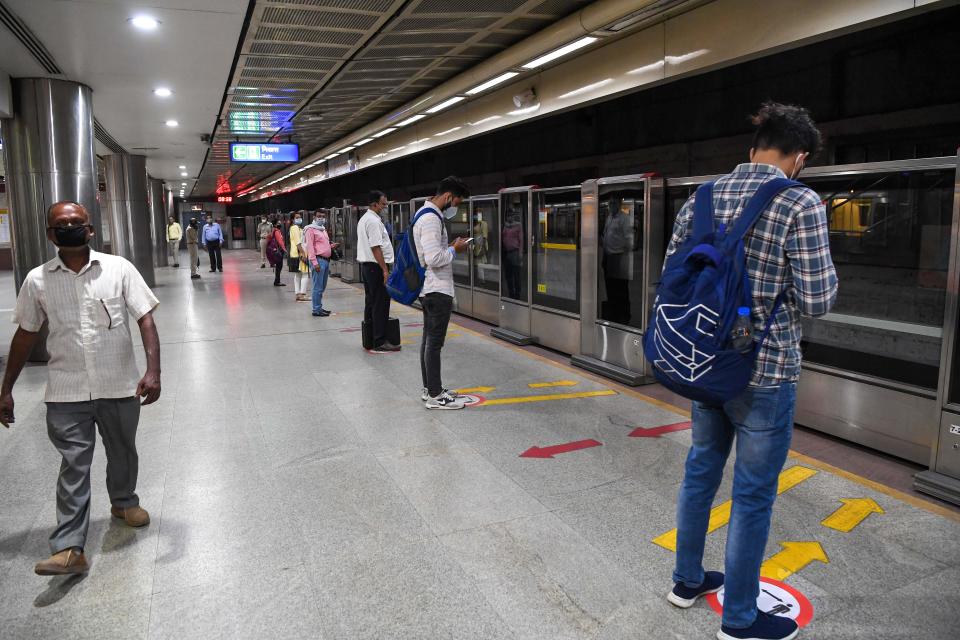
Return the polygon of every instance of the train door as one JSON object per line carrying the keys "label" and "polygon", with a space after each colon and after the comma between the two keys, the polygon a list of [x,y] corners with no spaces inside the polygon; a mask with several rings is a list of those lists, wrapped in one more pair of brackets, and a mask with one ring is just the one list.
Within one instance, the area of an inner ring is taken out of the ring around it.
{"label": "train door", "polygon": [[645,174],[587,181],[582,185],[582,241],[581,282],[582,286],[580,352],[570,360],[573,364],[630,385],[637,385],[652,382],[652,372],[643,355],[642,340],[661,271],[664,248],[663,180]]}
{"label": "train door", "polygon": [[570,354],[577,354],[580,350],[580,292],[581,185],[567,187],[533,190],[533,217],[530,267],[531,273],[531,334],[539,344]]}
{"label": "train door", "polygon": [[501,245],[499,233],[499,200],[497,195],[473,196],[470,201],[471,226],[470,235],[474,240],[468,250],[471,257],[472,273],[472,316],[493,324],[498,323],[499,315]]}
{"label": "train door", "polygon": [[398,241],[399,235],[405,232],[409,223],[410,209],[410,203],[394,201],[389,204],[388,215],[392,233],[392,238],[395,249]]}
{"label": "train door", "polygon": [[[452,266],[455,289],[455,308],[456,312],[473,317],[472,259],[469,247],[466,251],[455,254]],[[444,221],[446,228],[448,239],[451,243],[457,237],[467,238],[471,237],[470,209],[469,202],[465,201],[459,206],[457,214],[453,218]]]}
{"label": "train door", "polygon": [[[342,208],[334,207],[328,211],[327,218],[327,225],[328,235],[332,242],[339,244],[342,253],[344,241],[342,231],[343,227],[342,216]],[[341,277],[342,260],[338,260],[330,262],[330,275],[336,277]]]}
{"label": "train door", "polygon": [[531,295],[530,246],[533,240],[532,233],[533,186],[502,189],[499,194],[500,216],[499,234],[501,254],[501,286],[498,327],[491,330],[491,335],[515,344],[524,345],[533,343],[531,323]]}
{"label": "train door", "polygon": [[344,257],[341,268],[341,278],[343,282],[350,283],[358,282],[360,278],[360,271],[357,259],[357,228],[360,213],[358,207],[345,200],[343,211],[343,235],[344,239],[343,250]]}

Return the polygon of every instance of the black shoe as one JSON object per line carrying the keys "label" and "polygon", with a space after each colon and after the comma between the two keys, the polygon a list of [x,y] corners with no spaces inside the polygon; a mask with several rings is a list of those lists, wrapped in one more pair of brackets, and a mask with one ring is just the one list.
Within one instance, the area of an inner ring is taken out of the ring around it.
{"label": "black shoe", "polygon": [[223,269],[221,268],[220,268],[217,270],[221,273],[223,273]]}
{"label": "black shoe", "polygon": [[266,265],[265,264],[261,264],[260,267],[261,269],[265,269],[266,267]]}
{"label": "black shoe", "polygon": [[697,587],[687,587],[681,583],[676,583],[673,589],[667,596],[667,600],[672,604],[681,608],[688,608],[694,605],[697,599],[705,595],[715,593],[722,589],[724,584],[724,574],[720,572],[712,571],[705,572],[703,583]]}
{"label": "black shoe", "polygon": [[174,264],[173,267],[175,268],[179,268],[180,265],[178,264]]}
{"label": "black shoe", "polygon": [[381,345],[372,349],[372,352],[377,353],[382,353],[397,352],[401,350],[401,347],[397,345],[394,345],[388,342],[386,342]]}
{"label": "black shoe", "polygon": [[273,285],[273,286],[277,287],[281,287],[288,286],[284,283],[276,283],[276,281]]}
{"label": "black shoe", "polygon": [[199,279],[202,277],[198,274],[193,274],[192,276],[191,274],[191,279]]}
{"label": "black shoe", "polygon": [[312,316],[317,317],[326,317],[330,314],[325,314],[322,312],[312,312]]}
{"label": "black shoe", "polygon": [[331,311],[322,308],[318,315],[322,316],[323,317],[327,317],[331,315]]}
{"label": "black shoe", "polygon": [[208,272],[213,273],[217,272],[216,271],[215,269],[212,269]]}

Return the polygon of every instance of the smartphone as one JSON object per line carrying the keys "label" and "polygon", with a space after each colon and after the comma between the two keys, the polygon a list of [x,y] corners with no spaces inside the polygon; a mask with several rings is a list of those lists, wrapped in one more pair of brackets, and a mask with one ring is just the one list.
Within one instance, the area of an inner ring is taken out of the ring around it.
{"label": "smartphone", "polygon": [[468,244],[474,241],[476,239],[472,237],[470,237],[465,240]]}

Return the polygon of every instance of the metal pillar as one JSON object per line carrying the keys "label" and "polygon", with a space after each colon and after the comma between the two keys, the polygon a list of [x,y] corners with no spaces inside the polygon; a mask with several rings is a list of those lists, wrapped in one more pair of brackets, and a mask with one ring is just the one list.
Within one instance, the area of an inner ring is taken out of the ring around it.
{"label": "metal pillar", "polygon": [[155,283],[153,263],[153,242],[151,230],[152,223],[148,202],[145,156],[128,154],[113,154],[105,157],[107,197],[112,223],[112,249],[114,254],[127,258],[137,268],[148,285],[153,287]]}
{"label": "metal pillar", "polygon": [[165,203],[163,184],[162,180],[154,178],[148,178],[148,196],[149,208],[152,222],[151,229],[153,238],[154,260],[154,267],[168,267],[167,224],[167,214]]}
{"label": "metal pillar", "polygon": [[[65,200],[78,202],[87,209],[94,229],[101,229],[101,218],[97,195],[97,166],[95,160],[92,91],[89,87],[72,81],[44,78],[20,78],[12,80],[13,118],[0,119],[0,136],[3,140],[6,185],[11,216],[11,232],[15,285],[18,293],[27,273],[56,256],[56,247],[46,239],[47,210],[54,203]],[[40,363],[49,359],[45,346],[46,326],[29,360]],[[91,242],[93,249],[102,250],[102,244],[98,233]]]}

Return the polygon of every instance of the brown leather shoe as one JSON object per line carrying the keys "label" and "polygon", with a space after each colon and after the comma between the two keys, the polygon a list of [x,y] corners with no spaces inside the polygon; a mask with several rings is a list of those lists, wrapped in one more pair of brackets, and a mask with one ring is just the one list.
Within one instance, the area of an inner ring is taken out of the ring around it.
{"label": "brown leather shoe", "polygon": [[126,508],[111,507],[111,513],[113,517],[123,520],[128,526],[137,528],[145,526],[150,523],[150,518],[147,511],[138,506]]}
{"label": "brown leather shoe", "polygon": [[48,576],[81,574],[86,573],[89,569],[89,565],[84,556],[83,551],[76,548],[70,548],[54,554],[49,558],[40,562],[35,565],[35,574],[43,576]]}

